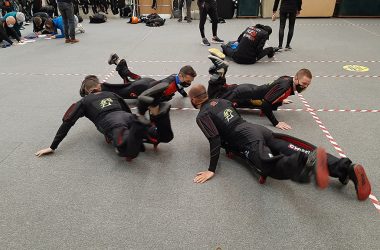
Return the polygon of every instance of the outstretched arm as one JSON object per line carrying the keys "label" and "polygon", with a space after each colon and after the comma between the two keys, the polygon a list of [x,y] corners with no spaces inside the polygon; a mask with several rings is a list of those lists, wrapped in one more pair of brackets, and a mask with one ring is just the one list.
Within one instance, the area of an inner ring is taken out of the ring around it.
{"label": "outstretched arm", "polygon": [[66,112],[63,118],[63,122],[58,130],[54,139],[50,147],[39,151],[34,155],[39,156],[37,157],[51,153],[57,148],[60,143],[66,136],[70,129],[75,123],[79,118],[84,116],[84,112],[83,107],[81,101],[78,102],[73,104],[72,104],[68,110]]}
{"label": "outstretched arm", "polygon": [[197,118],[197,123],[200,128],[206,137],[208,138],[210,146],[210,161],[208,170],[197,173],[197,174],[193,181],[196,183],[203,183],[205,182],[214,176],[217,165],[219,158],[221,145],[221,141],[218,130],[217,129],[211,118],[207,115],[204,116],[200,118]]}
{"label": "outstretched arm", "polygon": [[262,109],[264,113],[274,126],[280,129],[285,130],[292,129],[289,125],[284,122],[279,122],[274,115],[273,112],[274,107],[278,107],[282,102],[282,100],[289,96],[289,92],[288,94],[289,88],[285,83],[278,83],[273,86],[264,97],[262,107]]}

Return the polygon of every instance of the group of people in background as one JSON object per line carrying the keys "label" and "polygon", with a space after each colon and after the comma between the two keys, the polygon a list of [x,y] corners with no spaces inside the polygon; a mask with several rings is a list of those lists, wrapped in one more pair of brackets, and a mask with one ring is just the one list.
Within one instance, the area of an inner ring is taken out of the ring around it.
{"label": "group of people in background", "polygon": [[[57,7],[62,16],[56,15],[54,18],[54,11],[50,11],[50,9],[41,6],[38,8],[33,8],[34,13],[30,20],[33,24],[33,35],[27,34],[24,36],[34,38],[40,35],[47,35],[50,39],[65,38],[65,43],[69,43],[73,44],[80,41],[76,38],[76,33],[84,33],[85,31],[79,20],[78,16],[74,15],[74,9],[72,0],[57,0]],[[4,16],[0,18],[0,43],[3,48],[17,44],[12,41],[12,39],[16,40],[19,43],[23,43],[25,40],[21,33],[26,20],[26,16],[23,12],[15,11],[4,13]],[[5,10],[12,10],[12,7]],[[4,6],[4,0],[3,1]]]}

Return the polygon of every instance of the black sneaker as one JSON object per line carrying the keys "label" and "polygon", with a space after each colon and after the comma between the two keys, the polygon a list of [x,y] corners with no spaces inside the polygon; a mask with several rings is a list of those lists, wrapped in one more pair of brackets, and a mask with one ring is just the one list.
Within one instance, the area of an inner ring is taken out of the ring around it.
{"label": "black sneaker", "polygon": [[211,45],[207,39],[208,38],[204,38],[203,37],[202,42],[201,44],[206,46],[210,46]]}
{"label": "black sneaker", "polygon": [[217,37],[213,37],[212,39],[212,43],[215,43],[220,44],[224,43],[224,40],[222,40],[216,36]]}
{"label": "black sneaker", "polygon": [[209,55],[208,57],[214,65],[213,72],[215,72],[219,73],[223,76],[225,75],[228,69],[229,65],[228,63],[220,58],[215,56]]}
{"label": "black sneaker", "polygon": [[108,64],[110,65],[114,64],[117,65],[117,61],[119,58],[117,54],[116,53],[112,53],[114,54],[111,54],[109,60],[108,59]]}
{"label": "black sneaker", "polygon": [[287,45],[285,48],[285,50],[289,50],[288,51],[293,49],[289,46],[291,45]]}
{"label": "black sneaker", "polygon": [[362,165],[358,164],[352,164],[349,168],[348,173],[349,177],[354,183],[357,195],[358,200],[362,200],[360,201],[366,200],[371,193],[371,186],[364,169]]}
{"label": "black sneaker", "polygon": [[181,17],[176,21],[181,22],[182,22],[182,17]]}
{"label": "black sneaker", "polygon": [[281,46],[279,46],[277,47],[278,51],[280,51],[284,48]]}
{"label": "black sneaker", "polygon": [[189,17],[186,21],[188,22],[186,23],[191,23],[192,21],[191,17],[190,19]]}
{"label": "black sneaker", "polygon": [[329,175],[327,163],[327,155],[325,149],[318,147],[317,149],[311,152],[308,156],[308,158],[304,168],[301,172],[299,176],[299,182],[303,183],[308,182],[310,181],[310,177],[314,174],[317,186],[321,188],[322,189],[326,188],[328,185],[329,179]]}
{"label": "black sneaker", "polygon": [[276,52],[280,52],[278,51],[282,50],[282,47],[273,47],[273,51]]}

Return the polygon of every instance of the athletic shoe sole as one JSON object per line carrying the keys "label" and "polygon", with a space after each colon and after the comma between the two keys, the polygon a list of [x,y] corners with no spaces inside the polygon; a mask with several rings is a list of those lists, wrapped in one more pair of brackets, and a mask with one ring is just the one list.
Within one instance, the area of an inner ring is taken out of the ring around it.
{"label": "athletic shoe sole", "polygon": [[354,167],[354,171],[357,181],[356,189],[357,195],[358,200],[363,201],[367,199],[371,192],[371,186],[369,181],[367,177],[364,169],[362,165],[358,164],[357,163]]}
{"label": "athletic shoe sole", "polygon": [[210,54],[219,58],[223,60],[225,59],[225,54],[223,53],[218,49],[214,48],[211,48],[208,50]]}
{"label": "athletic shoe sole", "polygon": [[114,55],[116,54],[111,54],[109,59],[108,60],[108,64],[110,65],[114,64],[113,55]]}
{"label": "athletic shoe sole", "polygon": [[216,44],[223,44],[225,42],[223,41],[219,42],[211,40],[211,43]]}
{"label": "athletic shoe sole", "polygon": [[325,149],[319,147],[317,150],[317,157],[316,176],[316,183],[319,188],[324,189],[328,186],[329,182],[329,174],[327,162],[327,155]]}
{"label": "athletic shoe sole", "polygon": [[201,45],[206,46],[210,46],[212,44],[206,44],[202,42],[201,41]]}

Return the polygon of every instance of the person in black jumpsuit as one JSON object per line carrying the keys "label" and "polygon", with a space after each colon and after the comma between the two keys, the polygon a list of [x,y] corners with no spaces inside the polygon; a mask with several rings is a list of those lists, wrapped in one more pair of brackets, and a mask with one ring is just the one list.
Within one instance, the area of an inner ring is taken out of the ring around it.
{"label": "person in black jumpsuit", "polygon": [[[275,127],[284,130],[291,129],[291,127],[286,123],[277,120],[273,112],[275,110],[283,104],[285,104],[292,102],[287,99],[290,95],[294,95],[296,90],[299,93],[303,91],[311,84],[312,74],[308,69],[302,69],[298,71],[294,77],[286,76],[282,76],[271,83],[259,86],[252,84],[227,84],[226,81],[225,74],[228,68],[228,64],[222,60],[212,56],[208,57],[213,61],[214,65],[210,67],[209,71],[211,75],[207,91],[210,98],[220,98],[228,100],[234,103],[235,107],[242,108],[257,108],[261,110]],[[219,69],[223,69],[223,73],[217,72]]]}
{"label": "person in black jumpsuit", "polygon": [[200,110],[196,120],[197,124],[209,141],[210,145],[210,162],[208,171],[201,172],[195,177],[194,182],[199,183],[203,183],[214,176],[222,145],[227,149],[233,151],[238,152],[251,162],[251,166],[262,176],[269,176],[273,178],[282,180],[286,179],[290,179],[301,183],[310,181],[310,176],[314,173],[318,187],[325,188],[328,184],[328,173],[332,177],[338,178],[342,184],[347,184],[350,179],[354,182],[358,199],[363,200],[367,199],[371,191],[371,187],[366,175],[363,167],[358,164],[352,164],[351,160],[347,158],[338,158],[326,153],[322,148],[317,148],[311,144],[290,136],[273,133],[272,131],[260,125],[253,124],[245,121],[235,109],[230,101],[222,99],[209,99],[204,85],[194,85],[189,92],[189,96],[193,105]]}
{"label": "person in black jumpsuit", "polygon": [[275,48],[271,47],[264,48],[265,44],[269,37],[272,32],[272,30],[269,26],[265,26],[260,24],[256,24],[255,26],[251,26],[247,28],[242,32],[237,41],[232,41],[222,45],[221,46],[225,55],[233,59],[236,63],[241,64],[253,64],[262,58],[266,56],[272,58],[275,53]]}
{"label": "person in black jumpsuit", "polygon": [[130,159],[136,158],[140,151],[144,151],[143,141],[148,142],[156,145],[161,142],[170,142],[173,138],[173,133],[171,128],[169,115],[170,105],[163,103],[159,104],[158,107],[151,107],[152,112],[150,118],[153,125],[140,122],[136,115],[132,114],[130,109],[123,99],[114,93],[101,90],[100,84],[87,79],[85,86],[87,95],[79,101],[73,104],[66,112],[63,118],[63,122],[58,131],[50,147],[37,152],[36,155],[40,156],[54,152],[60,143],[66,136],[70,129],[78,119],[84,116],[93,122],[97,129],[106,137],[106,141],[112,143],[118,155]]}
{"label": "person in black jumpsuit", "polygon": [[[155,80],[151,78],[142,78],[138,75],[131,72],[128,67],[126,62],[124,59],[120,60],[117,54],[111,54],[108,63],[117,65],[116,70],[120,76],[124,80],[124,84],[116,84],[102,83],[102,91],[110,91],[115,93],[126,99],[135,99],[141,96],[143,96],[139,102],[139,113],[144,114],[148,106],[157,104],[158,103],[171,100],[174,95],[177,91],[184,97],[186,97],[188,93],[183,89],[189,86],[196,76],[195,70],[190,65],[183,66],[180,70],[178,74],[173,74],[161,80]],[[83,83],[79,95],[84,96]],[[87,76],[91,78],[95,76]]]}
{"label": "person in black jumpsuit", "polygon": [[[293,36],[296,17],[300,14],[302,4],[302,0],[281,0],[280,13],[280,18],[279,39],[279,45],[278,49],[282,49],[284,35],[284,31],[286,23],[286,19],[289,19],[289,27],[286,46],[287,51],[292,49],[290,45]],[[280,0],[275,0],[273,8],[273,15],[275,15],[277,11]]]}

